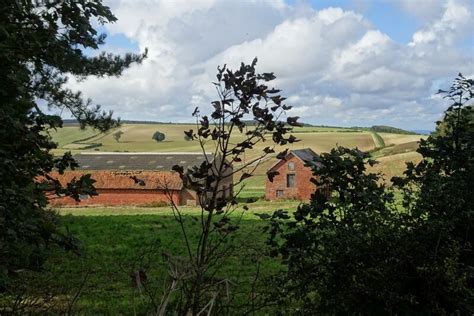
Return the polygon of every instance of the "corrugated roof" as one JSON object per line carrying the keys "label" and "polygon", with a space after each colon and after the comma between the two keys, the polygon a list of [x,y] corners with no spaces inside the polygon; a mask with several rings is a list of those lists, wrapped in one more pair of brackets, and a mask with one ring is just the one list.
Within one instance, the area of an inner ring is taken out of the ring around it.
{"label": "corrugated roof", "polygon": [[310,148],[303,148],[305,149],[291,150],[290,153],[292,153],[296,156],[302,160],[306,163],[314,165],[317,165],[314,159],[320,156]]}
{"label": "corrugated roof", "polygon": [[[91,174],[91,178],[95,180],[94,187],[97,189],[129,189],[146,190],[155,189],[166,190],[182,190],[183,185],[178,173],[170,171],[164,172],[142,171],[96,171]],[[84,174],[89,173],[85,171],[67,171],[61,175],[57,172],[53,172],[49,175],[58,180],[64,187],[74,178],[79,179]],[[137,180],[141,180],[144,182],[138,183],[130,177],[136,177]]]}
{"label": "corrugated roof", "polygon": [[79,164],[79,170],[137,170],[170,171],[173,166],[177,164],[181,165],[186,169],[200,164],[205,160],[205,156],[201,153],[83,153],[73,156]]}

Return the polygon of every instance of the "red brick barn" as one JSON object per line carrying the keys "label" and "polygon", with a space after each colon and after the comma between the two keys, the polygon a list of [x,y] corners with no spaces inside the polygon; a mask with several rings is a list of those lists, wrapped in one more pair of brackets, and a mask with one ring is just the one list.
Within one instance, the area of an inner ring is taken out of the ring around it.
{"label": "red brick barn", "polygon": [[[75,178],[79,179],[82,174],[91,174],[91,178],[96,181],[94,185],[98,194],[97,196],[81,196],[81,202],[77,202],[73,199],[68,197],[59,197],[53,194],[49,196],[50,204],[55,205],[135,205],[169,204],[171,199],[176,205],[197,205],[199,199],[194,191],[184,188],[178,173],[170,170],[177,164],[182,166],[186,169],[201,164],[205,159],[204,154],[188,153],[83,153],[73,156],[79,164],[79,168],[73,171],[68,169],[62,176],[55,172],[49,174],[59,180],[63,186]],[[220,189],[226,194],[232,194],[232,174],[220,184]],[[143,181],[134,181],[131,177],[138,179]],[[226,172],[231,174],[232,167]]]}
{"label": "red brick barn", "polygon": [[311,194],[315,192],[316,186],[311,180],[313,176],[312,168],[318,164],[313,160],[318,156],[314,151],[309,148],[305,149],[293,150],[288,153],[286,157],[278,162],[269,169],[268,172],[277,171],[280,173],[274,177],[272,183],[268,178],[266,182],[265,195],[267,200],[287,199],[310,200]]}

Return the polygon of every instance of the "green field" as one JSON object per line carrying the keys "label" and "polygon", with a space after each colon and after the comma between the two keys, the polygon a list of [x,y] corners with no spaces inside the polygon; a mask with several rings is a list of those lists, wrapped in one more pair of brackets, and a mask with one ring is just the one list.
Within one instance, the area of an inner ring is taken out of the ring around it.
{"label": "green field", "polygon": [[[72,310],[73,314],[102,315],[113,315],[146,314],[150,303],[143,289],[139,290],[132,286],[131,274],[139,269],[145,269],[147,276],[147,288],[160,294],[168,274],[167,266],[161,254],[165,251],[175,256],[185,256],[186,252],[178,224],[174,219],[169,208],[144,208],[129,207],[125,208],[81,208],[59,209],[64,226],[81,241],[81,255],[77,256],[71,253],[55,252],[43,272],[26,281],[31,286],[35,286],[42,290],[59,294],[64,303],[53,308],[53,313],[63,313],[65,306],[75,295],[78,289],[82,288],[77,302]],[[281,269],[279,262],[263,256],[265,249],[265,236],[262,230],[265,223],[257,217],[254,213],[269,212],[277,208],[295,209],[298,203],[292,201],[275,204],[259,202],[248,205],[252,211],[246,211],[239,224],[240,228],[230,243],[235,248],[235,252],[217,274],[230,279],[233,283],[231,290],[237,301],[245,302],[251,285],[254,281],[257,264],[260,264],[260,273],[261,283],[270,274]],[[199,215],[198,210],[194,208],[184,208],[185,222],[189,237],[194,243],[200,226],[191,218]],[[232,218],[238,221],[242,213],[239,210]]]}

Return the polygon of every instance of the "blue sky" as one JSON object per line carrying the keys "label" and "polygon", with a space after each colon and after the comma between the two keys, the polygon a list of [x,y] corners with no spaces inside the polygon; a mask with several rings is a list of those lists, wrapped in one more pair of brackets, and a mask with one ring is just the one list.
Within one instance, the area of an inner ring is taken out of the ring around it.
{"label": "blue sky", "polygon": [[[312,7],[318,10],[324,9],[328,7],[339,7],[345,10],[353,10],[362,14],[376,26],[381,31],[388,34],[393,39],[402,43],[408,43],[411,39],[412,34],[421,26],[421,21],[415,18],[408,12],[403,10],[395,1],[381,0],[370,1],[336,0],[313,0],[308,2]],[[299,1],[286,1],[290,4],[295,4]]]}
{"label": "blue sky", "polygon": [[118,18],[118,22],[101,28],[109,36],[103,49],[119,54],[149,50],[149,57],[143,64],[133,66],[120,78],[90,78],[82,82],[71,80],[71,86],[81,90],[88,97],[125,119],[135,119],[184,122],[192,120],[190,114],[196,105],[205,111],[216,96],[211,85],[217,66],[225,63],[232,66],[251,61],[256,55],[259,59],[258,70],[276,72],[275,86],[281,88],[294,108],[288,115],[299,115],[303,121],[316,124],[350,126],[391,125],[409,129],[432,129],[447,104],[432,93],[441,87],[446,88],[459,71],[469,76],[474,75],[473,59],[474,47],[474,3],[467,0],[328,0],[298,1],[268,0],[199,0],[125,1],[111,0],[106,2]]}

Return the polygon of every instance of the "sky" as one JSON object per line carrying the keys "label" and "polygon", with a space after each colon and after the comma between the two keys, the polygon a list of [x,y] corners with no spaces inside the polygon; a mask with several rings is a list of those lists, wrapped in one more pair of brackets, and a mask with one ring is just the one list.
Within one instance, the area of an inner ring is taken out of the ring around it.
{"label": "sky", "polygon": [[81,90],[85,96],[124,119],[172,122],[192,122],[191,114],[197,105],[203,114],[210,109],[209,103],[218,97],[212,84],[215,79],[217,66],[225,64],[234,69],[242,62],[250,63],[254,57],[258,57],[257,72],[275,72],[277,78],[270,85],[280,89],[293,109],[288,112],[287,116],[301,116],[300,121],[319,125],[354,126],[389,125],[412,130],[432,130],[449,103],[436,94],[439,88],[448,88],[459,71],[469,77],[474,77],[474,0],[321,0],[304,1],[294,0],[156,0],[105,0],[119,20],[99,28],[108,35],[107,43],[100,49],[119,54],[149,50],[148,58],[141,65],[134,65],[125,71],[121,77],[103,78],[91,77],[80,81],[70,78],[70,88]]}

